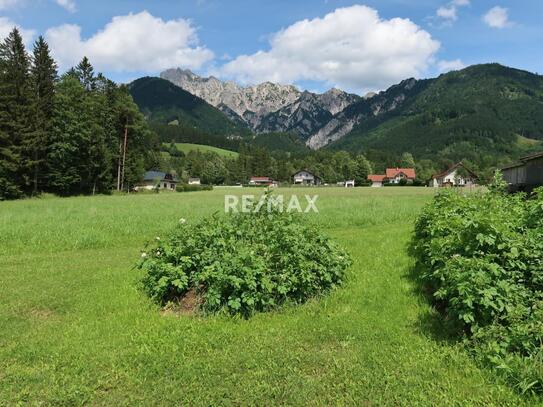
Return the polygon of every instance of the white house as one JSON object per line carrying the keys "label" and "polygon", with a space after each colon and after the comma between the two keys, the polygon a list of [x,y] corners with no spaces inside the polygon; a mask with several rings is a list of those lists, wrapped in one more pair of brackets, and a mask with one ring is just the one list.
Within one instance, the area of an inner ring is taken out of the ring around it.
{"label": "white house", "polygon": [[461,163],[458,163],[453,166],[447,170],[439,174],[433,175],[431,185],[434,187],[446,187],[459,186],[461,187],[474,185],[478,178],[476,174]]}
{"label": "white house", "polygon": [[293,175],[293,181],[295,185],[320,185],[321,183],[321,179],[307,170],[302,170],[300,171],[299,171]]}
{"label": "white house", "polygon": [[178,183],[177,178],[172,174],[156,171],[147,171],[144,175],[143,182],[137,185],[135,188],[136,191],[141,190],[149,190],[158,189],[171,190],[175,190]]}

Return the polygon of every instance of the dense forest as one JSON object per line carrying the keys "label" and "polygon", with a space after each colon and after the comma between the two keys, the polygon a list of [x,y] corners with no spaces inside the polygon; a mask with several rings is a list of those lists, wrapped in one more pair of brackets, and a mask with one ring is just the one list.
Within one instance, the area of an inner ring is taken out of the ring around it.
{"label": "dense forest", "polygon": [[145,169],[158,165],[159,159],[158,151],[159,143],[125,86],[116,85],[101,74],[96,74],[88,59],[84,58],[78,65],[59,77],[56,64],[44,39],[40,37],[35,43],[31,54],[27,53],[20,32],[14,29],[0,44],[0,200],[13,199],[50,192],[60,195],[107,193],[115,189],[125,189],[139,181]]}

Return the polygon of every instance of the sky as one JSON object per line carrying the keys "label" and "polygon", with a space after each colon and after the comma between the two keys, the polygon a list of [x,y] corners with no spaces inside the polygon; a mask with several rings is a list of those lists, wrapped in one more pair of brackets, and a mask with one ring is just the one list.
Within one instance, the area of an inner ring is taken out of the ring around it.
{"label": "sky", "polygon": [[359,94],[382,90],[409,77],[426,78],[474,64],[494,62],[533,72],[543,72],[543,0],[372,0],[358,1],[336,0],[10,0],[0,0],[0,37],[4,38],[15,25],[20,29],[29,49],[38,35],[43,35],[50,45],[61,72],[67,70],[86,55],[98,70],[117,82],[128,82],[144,75],[156,76],[163,70],[174,67],[189,69],[202,76],[212,75],[246,85],[268,81],[295,85],[303,89],[319,92],[335,87]]}

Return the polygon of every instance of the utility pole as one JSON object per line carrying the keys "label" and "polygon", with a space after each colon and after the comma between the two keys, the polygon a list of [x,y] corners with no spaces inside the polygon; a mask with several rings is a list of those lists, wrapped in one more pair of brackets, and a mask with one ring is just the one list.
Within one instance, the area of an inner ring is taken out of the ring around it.
{"label": "utility pole", "polygon": [[117,184],[117,191],[120,191],[121,189],[121,165],[122,147],[123,145],[122,138],[120,138],[119,145],[119,150],[118,165]]}

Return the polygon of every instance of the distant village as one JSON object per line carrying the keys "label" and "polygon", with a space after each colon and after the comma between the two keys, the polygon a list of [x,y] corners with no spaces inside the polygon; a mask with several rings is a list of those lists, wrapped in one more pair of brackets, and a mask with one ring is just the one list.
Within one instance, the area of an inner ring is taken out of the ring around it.
{"label": "distant village", "polygon": [[[347,180],[331,185],[325,183],[319,176],[307,169],[303,169],[292,175],[292,186],[338,186],[348,188],[359,186],[369,186],[373,188],[379,188],[387,186],[406,186],[413,185],[417,178],[415,168],[387,168],[384,174],[369,174],[365,185],[356,185],[355,180]],[[543,186],[543,152],[522,157],[519,162],[500,169],[504,179],[508,184],[511,192],[522,191],[529,192],[539,186]],[[443,172],[436,174],[424,185],[430,187],[439,188],[462,187],[475,187],[479,179],[478,175],[461,162],[459,162]],[[157,171],[147,171],[144,176],[143,182],[136,186],[135,190],[176,190],[181,181],[174,174]],[[251,187],[277,187],[281,184],[269,176],[252,176],[246,186]],[[187,185],[197,187],[202,185],[200,178],[192,177],[187,180]],[[243,187],[242,183],[234,186]]]}

